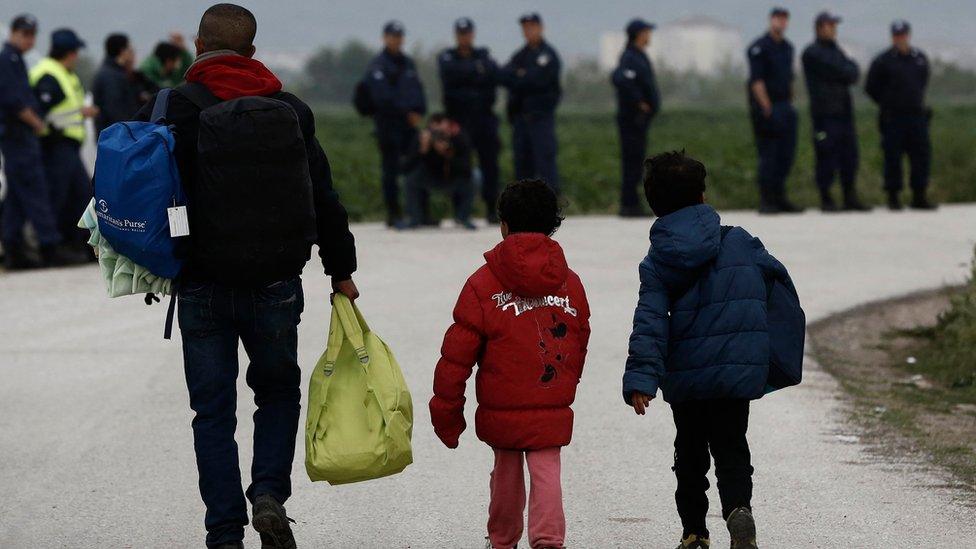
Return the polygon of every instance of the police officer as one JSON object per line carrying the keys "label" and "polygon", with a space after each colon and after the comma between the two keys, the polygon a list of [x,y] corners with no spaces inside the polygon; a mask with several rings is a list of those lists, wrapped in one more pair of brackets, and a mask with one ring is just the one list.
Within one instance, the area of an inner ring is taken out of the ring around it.
{"label": "police officer", "polygon": [[871,210],[860,202],[856,191],[855,184],[858,167],[858,147],[853,118],[853,108],[850,88],[859,79],[859,68],[856,62],[845,54],[836,43],[837,27],[842,18],[824,10],[815,19],[815,41],[806,48],[801,57],[809,95],[813,126],[816,163],[815,177],[821,196],[821,207],[824,212],[832,212],[840,210],[831,195],[830,190],[835,174],[839,173],[843,194],[843,204],[841,209],[849,211],[866,211]]}
{"label": "police officer", "polygon": [[512,56],[508,63],[500,70],[500,81],[509,91],[507,113],[513,127],[513,152],[516,179],[541,178],[555,191],[559,192],[559,180],[556,160],[557,148],[554,113],[562,94],[560,83],[561,61],[556,51],[544,40],[542,18],[537,12],[530,12],[519,18],[526,44]]}
{"label": "police officer", "polygon": [[498,66],[486,48],[474,47],[475,25],[471,18],[463,17],[456,20],[454,24],[456,47],[445,50],[438,58],[439,71],[443,89],[443,100],[447,116],[461,125],[477,154],[482,175],[482,196],[485,202],[488,222],[492,224],[497,223],[496,205],[499,179],[498,157],[500,145],[498,130],[498,120],[494,112],[498,73]]}
{"label": "police officer", "polygon": [[866,92],[880,107],[879,120],[884,158],[884,171],[885,189],[888,194],[888,205],[891,210],[900,210],[902,206],[899,195],[903,187],[902,166],[902,156],[907,154],[911,167],[910,184],[913,194],[910,206],[915,209],[929,210],[938,207],[929,201],[926,195],[929,179],[931,148],[929,133],[930,110],[925,107],[925,92],[929,78],[929,65],[925,54],[911,45],[911,27],[907,21],[897,20],[891,24],[892,47],[879,54],[873,61],[869,70],[866,85]]}
{"label": "police officer", "polygon": [[660,110],[660,95],[652,64],[645,51],[650,42],[655,25],[640,19],[634,19],[626,25],[627,45],[621,56],[617,67],[612,74],[611,80],[617,91],[617,120],[621,149],[621,160],[622,168],[620,217],[642,217],[647,215],[640,205],[637,189],[641,182],[642,168],[646,151],[648,130],[652,119]]}
{"label": "police officer", "polygon": [[[41,150],[38,135],[45,131],[45,124],[38,114],[38,105],[29,84],[28,73],[22,56],[34,47],[38,23],[32,15],[19,15],[12,21],[9,38],[0,52],[0,150],[4,156],[6,179],[8,186],[0,220],[0,236],[5,252],[5,266],[9,271],[68,264],[77,260],[60,247],[62,240],[51,206],[51,197],[42,167]],[[41,261],[36,260],[28,252],[23,230],[28,221],[33,227],[40,247]]]}
{"label": "police officer", "polygon": [[413,60],[402,52],[405,29],[399,21],[390,21],[383,28],[384,49],[370,62],[365,78],[364,77],[375,112],[374,116],[375,130],[381,156],[383,196],[387,211],[387,227],[401,228],[406,225],[401,218],[398,181],[401,160],[410,144],[414,140],[426,109],[426,97]]}
{"label": "police officer", "polygon": [[793,69],[794,47],[785,37],[789,22],[789,10],[777,6],[770,11],[768,32],[756,39],[748,48],[746,53],[749,70],[749,79],[747,87],[751,118],[758,155],[757,181],[760,193],[760,213],[768,214],[785,213],[797,213],[803,211],[787,200],[785,183],[794,161],[797,142],[797,113],[792,104],[794,73]]}
{"label": "police officer", "polygon": [[30,79],[39,103],[39,113],[44,117],[48,127],[42,135],[41,144],[45,172],[50,188],[52,205],[57,223],[66,245],[80,252],[88,252],[86,231],[78,228],[77,223],[91,197],[91,181],[81,156],[81,148],[86,138],[85,120],[99,114],[97,107],[85,105],[86,94],[80,79],[74,71],[79,57],[79,50],[86,45],[71,29],[53,30],[49,55],[29,70]]}

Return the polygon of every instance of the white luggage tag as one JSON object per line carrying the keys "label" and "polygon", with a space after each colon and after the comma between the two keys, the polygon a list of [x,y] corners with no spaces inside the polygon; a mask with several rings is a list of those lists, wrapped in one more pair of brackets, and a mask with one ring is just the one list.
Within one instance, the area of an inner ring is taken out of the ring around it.
{"label": "white luggage tag", "polygon": [[174,206],[167,209],[169,224],[170,236],[174,238],[188,236],[190,233],[186,206]]}

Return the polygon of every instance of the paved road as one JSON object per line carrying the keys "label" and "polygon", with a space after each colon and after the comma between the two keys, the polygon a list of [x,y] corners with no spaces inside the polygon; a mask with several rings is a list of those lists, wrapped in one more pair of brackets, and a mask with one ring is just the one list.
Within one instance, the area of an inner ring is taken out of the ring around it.
{"label": "paved road", "polygon": [[[0,277],[0,547],[200,547],[203,509],[198,499],[179,343],[161,341],[163,307],[145,308],[138,298],[110,300],[103,296],[95,269],[85,268]],[[455,452],[439,446],[426,416],[432,370],[457,291],[497,238],[495,231],[394,234],[372,224],[355,227],[361,251],[361,306],[374,328],[395,350],[411,385],[418,411],[415,433],[415,464],[396,477],[338,488],[306,481],[300,455],[295,458],[295,495],[288,505],[302,546],[348,548],[474,548],[483,543],[490,451],[468,431]],[[756,514],[764,547],[967,547],[976,543],[976,509],[964,505],[942,476],[918,464],[876,457],[849,435],[835,381],[810,363],[803,386],[755,403],[750,431],[756,469]],[[619,401],[618,391],[636,293],[636,265],[646,251],[647,222],[602,218],[572,218],[557,235],[586,285],[593,311],[593,336],[586,374],[579,388],[575,442],[564,451],[564,487],[571,547],[671,547],[681,532],[672,500],[671,447],[673,430],[668,409],[655,401],[648,416],[639,419]],[[864,302],[964,280],[976,236],[976,206],[952,206],[933,214],[911,213],[760,218],[750,213],[728,213],[724,222],[745,225],[791,268],[811,321]],[[326,281],[311,267],[304,278],[308,305],[301,328],[301,358],[307,376],[324,345],[328,316]],[[245,471],[249,462],[250,415],[254,407],[241,382],[239,439]],[[710,521],[718,548],[727,544],[713,488]]]}

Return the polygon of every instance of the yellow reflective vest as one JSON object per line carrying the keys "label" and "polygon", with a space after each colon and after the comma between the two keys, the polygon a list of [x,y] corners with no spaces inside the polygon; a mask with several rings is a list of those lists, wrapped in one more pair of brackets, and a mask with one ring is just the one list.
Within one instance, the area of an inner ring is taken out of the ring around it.
{"label": "yellow reflective vest", "polygon": [[[45,119],[49,126],[53,126],[65,136],[83,143],[85,139],[85,121],[81,111],[85,104],[85,91],[79,77],[56,60],[46,56],[32,68],[29,73],[30,86],[34,87],[45,75],[51,75],[56,79],[64,95],[64,99],[50,109]],[[46,135],[51,130],[44,130]]]}

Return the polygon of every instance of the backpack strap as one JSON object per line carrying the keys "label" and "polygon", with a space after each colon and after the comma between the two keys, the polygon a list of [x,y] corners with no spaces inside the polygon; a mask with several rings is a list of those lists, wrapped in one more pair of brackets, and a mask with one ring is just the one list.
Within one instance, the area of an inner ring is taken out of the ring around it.
{"label": "backpack strap", "polygon": [[161,124],[165,122],[168,107],[169,97],[172,90],[171,88],[164,88],[159,91],[156,97],[150,118],[151,123]]}
{"label": "backpack strap", "polygon": [[175,89],[201,111],[220,103],[222,101],[211,92],[205,85],[195,82],[185,82]]}

